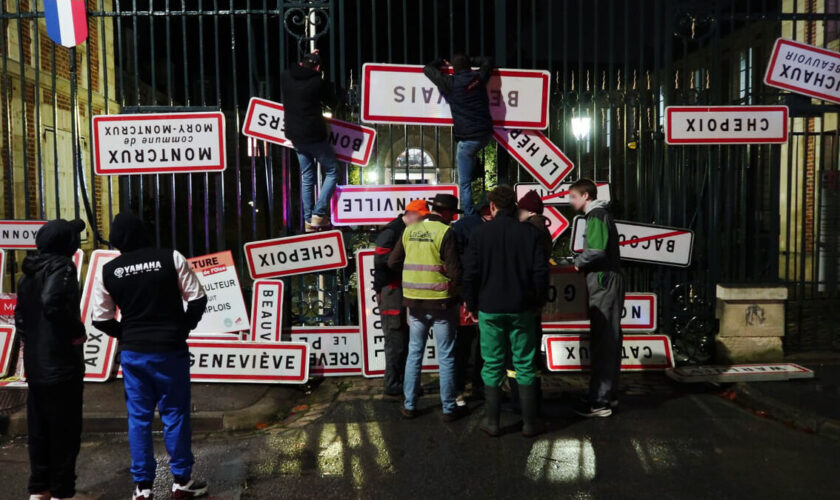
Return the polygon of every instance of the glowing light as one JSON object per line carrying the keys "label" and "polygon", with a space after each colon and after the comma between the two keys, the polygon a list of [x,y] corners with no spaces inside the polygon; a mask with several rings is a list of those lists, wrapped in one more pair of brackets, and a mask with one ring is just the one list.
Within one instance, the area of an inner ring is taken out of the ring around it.
{"label": "glowing light", "polygon": [[365,178],[366,182],[371,184],[375,184],[379,182],[379,174],[377,170],[373,169],[369,169],[365,174]]}
{"label": "glowing light", "polygon": [[591,119],[588,117],[573,117],[571,120],[572,135],[578,140],[585,139],[589,135],[591,123]]}

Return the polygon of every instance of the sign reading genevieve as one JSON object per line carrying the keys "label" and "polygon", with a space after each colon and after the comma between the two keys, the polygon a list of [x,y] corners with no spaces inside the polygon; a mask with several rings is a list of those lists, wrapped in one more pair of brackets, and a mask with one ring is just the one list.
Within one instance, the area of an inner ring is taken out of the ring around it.
{"label": "sign reading genevieve", "polygon": [[668,106],[666,110],[666,142],[673,145],[684,144],[743,144],[786,143],[788,134],[788,106]]}
{"label": "sign reading genevieve", "polygon": [[344,185],[337,187],[331,200],[333,224],[337,226],[358,225],[384,225],[403,213],[409,202],[418,199],[423,199],[430,201],[438,194],[449,194],[459,197],[458,185],[374,185],[368,186]]}
{"label": "sign reading genevieve", "polygon": [[347,267],[347,261],[343,239],[341,231],[336,230],[246,243],[244,249],[252,279],[286,276]]}
{"label": "sign reading genevieve", "polygon": [[833,102],[840,103],[840,53],[795,41],[779,38],[775,43],[765,75],[764,82],[770,86]]}
{"label": "sign reading genevieve", "polygon": [[293,342],[274,343],[188,341],[190,360],[190,380],[198,382],[272,383],[302,384],[308,380],[308,344]]}

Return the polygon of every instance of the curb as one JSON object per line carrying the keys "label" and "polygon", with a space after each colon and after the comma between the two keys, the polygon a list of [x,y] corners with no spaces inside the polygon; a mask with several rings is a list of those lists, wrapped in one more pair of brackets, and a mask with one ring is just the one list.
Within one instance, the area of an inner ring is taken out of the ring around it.
{"label": "curb", "polygon": [[806,412],[794,407],[778,401],[771,397],[766,396],[753,386],[744,382],[735,384],[732,388],[733,401],[751,410],[760,415],[768,417],[798,429],[832,439],[840,441],[840,421]]}

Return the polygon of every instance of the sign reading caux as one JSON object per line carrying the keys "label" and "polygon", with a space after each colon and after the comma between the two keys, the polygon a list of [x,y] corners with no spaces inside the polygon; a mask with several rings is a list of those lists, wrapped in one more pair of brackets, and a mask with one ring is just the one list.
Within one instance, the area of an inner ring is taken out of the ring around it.
{"label": "sign reading caux", "polygon": [[[692,230],[623,221],[615,221],[619,236],[619,249],[621,259],[625,260],[683,267],[689,266],[691,262],[694,234]],[[574,219],[571,242],[573,251],[579,253],[583,251],[586,222],[585,218],[579,216]]]}
{"label": "sign reading caux", "polygon": [[430,201],[438,194],[450,194],[458,197],[459,193],[457,185],[387,185],[365,186],[346,185],[337,187],[331,200],[332,223],[337,226],[358,225],[384,225],[403,213],[409,202],[418,199],[424,199]]}
{"label": "sign reading caux", "polygon": [[780,38],[776,40],[764,79],[766,85],[833,102],[840,103],[840,53],[794,41]]}
{"label": "sign reading caux", "polygon": [[570,159],[541,132],[536,130],[507,129],[496,127],[493,133],[495,139],[530,173],[548,190],[554,190],[566,176],[573,170],[574,166]]}
{"label": "sign reading caux", "polygon": [[259,279],[254,281],[251,308],[251,323],[250,340],[256,342],[281,342],[281,336],[283,305],[283,298],[284,282],[277,280]]}
{"label": "sign reading caux", "polygon": [[787,141],[788,106],[719,106],[715,107],[697,106],[668,106],[666,110],[666,143],[671,144],[746,144],[783,143]]}
{"label": "sign reading caux", "polygon": [[0,248],[13,249],[36,249],[35,238],[38,231],[47,221],[11,220],[0,220]]}
{"label": "sign reading caux", "polygon": [[208,300],[204,315],[194,330],[203,334],[224,334],[237,331],[247,330],[250,326],[239,280],[235,267],[232,252],[228,250],[212,254],[190,258],[188,262],[202,285]]}
{"label": "sign reading caux", "polygon": [[93,286],[98,275],[102,272],[102,268],[106,263],[120,255],[119,251],[101,250],[94,250],[91,255],[89,267],[83,290],[81,313],[88,337],[83,346],[83,351],[85,366],[85,373],[84,380],[92,382],[104,382],[109,379],[116,352],[117,343],[116,339],[93,327],[91,318]]}
{"label": "sign reading caux", "polygon": [[361,348],[361,336],[359,327],[355,326],[348,327],[293,327],[291,331],[291,340],[308,343],[310,350],[309,363],[310,367],[310,375],[331,376],[358,375],[362,373]]}
{"label": "sign reading caux", "polygon": [[[621,318],[621,327],[623,331],[644,332],[654,332],[657,327],[657,295],[652,293],[627,292],[625,296]],[[589,331],[590,325],[589,320],[543,320],[542,327],[544,331]],[[574,299],[579,294],[585,295],[587,291],[581,291],[578,284],[572,291],[566,287],[574,282],[567,282],[563,288],[557,288],[556,293],[562,296],[564,300]]]}
{"label": "sign reading caux", "polygon": [[326,270],[343,268],[347,266],[347,260],[341,231],[336,230],[246,243],[244,249],[252,279],[286,276]]}
{"label": "sign reading caux", "polygon": [[[673,367],[674,363],[670,338],[666,335],[631,335],[624,336],[621,351],[621,371],[663,370]],[[547,366],[550,371],[578,371],[590,369],[590,350],[588,337],[577,335],[548,335],[544,337]]]}
{"label": "sign reading caux", "polygon": [[308,345],[304,343],[292,342],[277,343],[223,342],[189,341],[190,367],[190,379],[197,382],[274,383],[303,384],[308,380]]}
{"label": "sign reading caux", "polygon": [[[550,205],[567,206],[571,204],[570,197],[570,189],[571,183],[561,183],[553,190],[549,190],[540,184],[536,183],[517,183],[515,186],[516,198],[520,199],[528,192],[532,190],[536,191],[542,199],[544,205]],[[611,198],[610,188],[608,182],[600,182],[596,181],[597,193],[597,199],[609,202]]]}

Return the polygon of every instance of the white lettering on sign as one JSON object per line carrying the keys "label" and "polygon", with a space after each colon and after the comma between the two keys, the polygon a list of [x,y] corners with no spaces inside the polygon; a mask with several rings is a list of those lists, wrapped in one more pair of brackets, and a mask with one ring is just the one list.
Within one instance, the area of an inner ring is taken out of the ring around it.
{"label": "white lettering on sign", "polygon": [[13,249],[36,249],[35,238],[38,231],[47,221],[11,220],[0,220],[0,248]]}
{"label": "white lettering on sign", "polygon": [[[621,330],[642,333],[654,332],[657,327],[657,296],[653,293],[627,292],[625,296],[621,318]],[[590,324],[588,320],[579,321],[542,321],[542,327],[544,331],[578,331],[585,332],[590,330]]]}
{"label": "white lettering on sign", "polygon": [[545,207],[543,214],[549,223],[548,228],[552,238],[552,241],[554,241],[567,230],[570,225],[568,220],[563,216],[557,208],[553,207]]}
{"label": "white lettering on sign", "polygon": [[668,106],[666,110],[666,142],[673,145],[684,144],[748,144],[781,143],[787,142],[788,120],[788,106]]}
{"label": "white lettering on sign", "polygon": [[13,352],[15,333],[15,327],[11,326],[0,326],[0,379],[6,376],[8,372]]}
{"label": "white lettering on sign", "polygon": [[[446,99],[423,73],[423,66],[367,63],[363,67],[362,121],[370,123],[389,123],[452,126],[452,121],[450,109]],[[550,79],[550,72],[534,70],[496,69],[487,85],[491,116],[496,126],[516,128],[543,129],[547,128]]]}
{"label": "white lettering on sign", "polygon": [[495,139],[542,185],[548,190],[554,190],[568,174],[573,170],[574,166],[570,159],[541,132],[537,130],[509,129],[495,127],[493,134]]}
{"label": "white lettering on sign", "polygon": [[542,323],[546,323],[566,321],[586,321],[588,317],[588,293],[584,274],[575,270],[573,266],[561,266],[551,268],[548,299],[542,310]]}
{"label": "white lettering on sign", "polygon": [[[361,166],[368,165],[376,135],[375,129],[331,118],[325,118],[330,129],[329,140],[333,147],[337,158],[342,161]],[[294,147],[285,135],[284,122],[284,108],[282,104],[252,96],[250,101],[242,131],[243,135],[288,147]]]}
{"label": "white lettering on sign", "polygon": [[[692,256],[694,234],[692,230],[664,226],[660,226],[624,221],[615,221],[616,227],[619,234],[620,259],[632,261],[686,267],[690,265]],[[583,252],[586,222],[584,217],[579,217],[574,218],[571,243],[573,252]]]}
{"label": "white lettering on sign", "polygon": [[449,194],[459,197],[458,185],[375,185],[369,186],[345,185],[337,187],[331,200],[332,223],[337,226],[360,225],[384,225],[403,213],[407,205],[413,200],[420,199],[430,201],[438,194]]}
{"label": "white lettering on sign", "polygon": [[284,282],[278,280],[258,279],[253,282],[253,287],[251,307],[251,319],[250,342],[281,342]]}
{"label": "white lettering on sign", "polygon": [[102,268],[106,263],[120,255],[119,251],[103,250],[93,250],[83,290],[81,309],[81,317],[86,329],[88,338],[83,345],[83,353],[85,365],[85,373],[84,380],[88,382],[106,382],[110,377],[117,346],[117,340],[94,327],[91,320],[93,285],[98,275],[102,272]]}
{"label": "white lettering on sign", "polygon": [[307,382],[309,377],[309,367],[308,344],[300,342],[271,342],[267,343],[245,342],[211,342],[189,340],[188,344],[190,357],[190,379],[194,382],[247,383],[275,383],[302,384]]}
{"label": "white lettering on sign", "polygon": [[310,371],[310,376],[341,376],[358,375],[362,374],[361,345],[361,335],[359,326],[350,326],[348,327],[292,327],[291,332],[291,340],[308,343],[310,350],[309,359]]}
{"label": "white lettering on sign", "polygon": [[225,148],[224,115],[220,112],[102,115],[93,117],[94,142],[93,147],[94,167],[97,175],[144,174],[187,172],[216,172],[225,170]]}
{"label": "white lettering on sign", "polygon": [[[372,378],[384,376],[385,370],[385,357],[384,344],[385,338],[379,304],[373,287],[375,250],[371,249],[366,249],[356,252],[361,330],[362,334],[362,373],[364,377]],[[434,372],[439,370],[436,345],[432,333],[427,338],[426,348],[422,365],[423,372]]]}
{"label": "white lettering on sign", "polygon": [[765,75],[764,81],[766,85],[833,102],[840,103],[840,53],[795,41],[779,38],[775,43]]}
{"label": "white lettering on sign", "polygon": [[718,365],[696,366],[683,366],[667,370],[666,374],[671,378],[680,382],[690,383],[705,382],[740,382],[780,380],[803,378],[814,378],[814,371],[793,363],[771,363],[769,364]]}
{"label": "white lettering on sign", "polygon": [[[545,205],[550,205],[567,206],[571,204],[570,195],[570,190],[571,183],[561,183],[553,190],[549,190],[538,183],[516,183],[515,188],[517,201],[530,191],[535,190],[540,196]],[[609,184],[605,182],[596,181],[597,193],[597,199],[602,200],[607,202],[611,201],[611,194]]]}
{"label": "white lettering on sign", "polygon": [[326,270],[343,268],[347,266],[347,258],[341,231],[336,230],[246,243],[244,247],[251,277],[255,279],[286,276]]}
{"label": "white lettering on sign", "polygon": [[250,329],[247,312],[238,276],[236,270],[232,253],[230,250],[188,259],[189,264],[201,283],[208,300],[205,312],[194,331],[206,334],[222,334]]}
{"label": "white lettering on sign", "polygon": [[[621,371],[630,371],[665,370],[674,366],[674,362],[670,338],[666,335],[624,335],[621,350]],[[591,353],[588,336],[572,335],[547,335],[543,337],[546,354],[546,363],[549,371],[577,371],[588,370],[591,365]]]}

